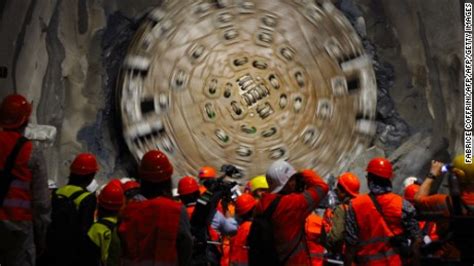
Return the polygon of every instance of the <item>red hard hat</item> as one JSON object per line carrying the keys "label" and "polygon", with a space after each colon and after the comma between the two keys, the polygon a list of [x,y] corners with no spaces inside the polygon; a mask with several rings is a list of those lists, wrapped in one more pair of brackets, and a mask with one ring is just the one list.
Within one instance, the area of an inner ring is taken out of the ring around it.
{"label": "red hard hat", "polygon": [[18,128],[28,121],[30,115],[32,111],[32,107],[30,103],[22,96],[18,94],[15,94],[5,97],[0,106],[0,127],[6,129],[13,129]]}
{"label": "red hard hat", "polygon": [[96,158],[93,154],[87,153],[81,153],[75,158],[70,167],[70,171],[72,174],[81,175],[86,175],[90,174],[95,173],[99,170],[98,164]]}
{"label": "red hard hat", "polygon": [[235,213],[240,216],[241,216],[252,210],[255,206],[257,202],[253,196],[249,194],[243,194],[237,198],[236,201],[235,205],[236,205],[235,209]]}
{"label": "red hard hat", "polygon": [[178,194],[181,195],[186,195],[194,193],[198,191],[199,191],[199,186],[197,182],[193,177],[189,176],[185,176],[179,180],[178,187]]}
{"label": "red hard hat", "polygon": [[140,164],[139,170],[139,174],[141,178],[145,180],[153,183],[157,183],[165,181],[170,180],[173,173],[173,167],[165,154],[158,150],[151,150],[146,153],[143,157]]}
{"label": "red hard hat", "polygon": [[351,173],[347,172],[342,174],[341,174],[338,179],[338,185],[342,186],[346,192],[352,196],[352,197],[356,197],[359,193],[360,186],[360,182],[357,176]]}
{"label": "red hard hat", "polygon": [[134,189],[140,188],[140,184],[138,182],[131,180],[132,181],[128,181],[122,185],[124,192]]}
{"label": "red hard hat", "polygon": [[199,174],[198,175],[199,179],[212,179],[216,178],[217,174],[217,171],[212,167],[208,166],[204,166],[199,170]]}
{"label": "red hard hat", "polygon": [[105,209],[115,211],[121,210],[120,209],[124,203],[124,192],[122,188],[121,182],[117,179],[113,179],[102,189],[99,195],[98,200],[99,205]]}
{"label": "red hard hat", "polygon": [[384,158],[373,158],[369,163],[366,170],[367,172],[372,174],[386,179],[390,179],[393,175],[392,165],[390,161],[388,159]]}
{"label": "red hard hat", "polygon": [[412,184],[408,186],[405,189],[404,193],[404,197],[407,201],[412,202],[414,201],[415,194],[419,191],[420,187],[420,186],[416,184]]}

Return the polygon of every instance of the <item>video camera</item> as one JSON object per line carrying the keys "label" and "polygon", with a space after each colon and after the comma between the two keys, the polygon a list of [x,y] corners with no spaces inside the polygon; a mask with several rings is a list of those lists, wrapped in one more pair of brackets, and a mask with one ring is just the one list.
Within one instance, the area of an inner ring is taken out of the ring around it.
{"label": "video camera", "polygon": [[204,181],[206,188],[213,192],[223,192],[223,199],[229,201],[234,201],[237,197],[241,195],[241,192],[239,188],[240,184],[235,181],[230,182],[228,181],[224,181],[225,177],[229,177],[237,179],[242,178],[242,172],[238,168],[233,165],[227,164],[221,165],[221,171],[224,174],[218,178]]}

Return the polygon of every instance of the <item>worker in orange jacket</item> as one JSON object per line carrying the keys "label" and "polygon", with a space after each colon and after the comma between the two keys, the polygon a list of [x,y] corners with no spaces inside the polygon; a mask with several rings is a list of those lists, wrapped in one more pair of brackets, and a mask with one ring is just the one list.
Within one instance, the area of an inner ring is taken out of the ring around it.
{"label": "worker in orange jacket", "polygon": [[[270,193],[266,193],[258,203],[256,207],[256,214],[262,215],[270,205],[278,197],[282,197],[271,217],[275,243],[274,244],[277,251],[276,255],[281,264],[290,265],[309,265],[311,261],[308,250],[307,243],[304,238],[304,228],[306,219],[311,212],[318,206],[320,202],[326,195],[328,191],[328,186],[316,173],[308,174],[308,170],[299,174],[287,161],[279,160],[271,164],[267,170],[266,177]],[[303,184],[306,189],[299,193],[299,184]]]}
{"label": "worker in orange jacket", "polygon": [[[399,255],[403,251],[408,252],[410,248],[414,255],[412,261],[416,263],[419,261],[419,241],[420,235],[418,223],[415,217],[416,213],[414,207],[400,196],[391,192],[392,190],[391,179],[393,175],[392,164],[386,158],[374,158],[369,163],[367,169],[367,181],[370,193],[359,196],[351,200],[346,215],[345,227],[346,231],[345,240],[346,248],[345,261],[345,265],[350,265],[355,262],[358,265],[402,265],[403,258]],[[411,248],[408,243],[402,236],[407,236],[412,243]]]}
{"label": "worker in orange jacket", "polygon": [[345,220],[346,212],[348,208],[350,200],[358,196],[360,187],[360,182],[358,177],[354,174],[347,172],[339,176],[335,191],[340,204],[335,207],[333,211],[328,208],[323,217],[323,220],[328,222],[323,223],[325,227],[324,230],[327,235],[323,242],[330,253],[337,256],[341,256],[344,250],[343,248],[345,232]]}
{"label": "worker in orange jacket", "polygon": [[325,250],[324,246],[321,243],[322,221],[322,217],[313,212],[306,218],[305,229],[305,236],[307,243],[309,254],[311,261],[311,266],[320,266],[324,264],[324,260]]}
{"label": "worker in orange jacket", "polygon": [[[432,242],[432,241],[436,241],[440,239],[437,233],[437,227],[435,222],[431,221],[419,221],[419,225],[422,235],[424,244],[428,244]],[[411,184],[405,188],[404,194],[404,198],[408,201],[414,205],[415,205],[414,199],[415,195],[419,190],[420,189],[420,185],[416,184]]]}
{"label": "worker in orange jacket", "polygon": [[442,263],[460,263],[460,265],[470,265],[474,264],[474,235],[473,231],[474,223],[474,164],[466,162],[464,155],[458,155],[453,160],[450,166],[451,170],[450,185],[451,191],[450,195],[444,194],[438,194],[430,195],[431,188],[435,180],[439,178],[442,174],[443,163],[436,161],[432,161],[431,169],[414,198],[415,204],[421,215],[428,218],[432,218],[438,221],[438,230],[440,238],[445,242],[439,251],[438,255],[443,259]]}
{"label": "worker in orange jacket", "polygon": [[140,202],[130,202],[122,211],[120,224],[118,230],[122,241],[123,251],[122,265],[189,265],[192,252],[192,239],[189,219],[186,210],[182,204],[173,200],[171,193],[171,179],[173,168],[165,154],[156,150],[151,150],[144,155],[140,163],[139,172],[141,183],[140,192],[147,199]]}
{"label": "worker in orange jacket", "polygon": [[253,212],[257,202],[254,197],[249,194],[243,194],[236,199],[236,213],[239,219],[239,227],[235,236],[233,236],[230,240],[229,261],[228,265],[235,266],[243,266],[248,265],[248,256],[247,237],[249,233],[252,221]]}

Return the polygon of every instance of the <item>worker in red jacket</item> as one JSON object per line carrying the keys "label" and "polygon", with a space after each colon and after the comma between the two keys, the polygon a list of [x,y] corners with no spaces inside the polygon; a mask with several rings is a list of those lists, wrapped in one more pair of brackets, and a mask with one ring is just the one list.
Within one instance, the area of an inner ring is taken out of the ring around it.
{"label": "worker in red jacket", "polygon": [[[400,196],[391,192],[392,188],[391,179],[393,175],[392,164],[386,158],[374,158],[369,163],[367,169],[367,182],[370,192],[369,194],[360,195],[352,200],[346,213],[345,230],[346,228],[345,240],[346,248],[345,261],[345,265],[350,265],[355,262],[358,265],[402,265],[402,260],[409,259],[413,262],[418,262],[418,252],[420,235],[418,223],[415,218],[416,214],[414,207]],[[413,257],[408,258],[409,251],[413,252]],[[409,239],[412,243],[411,248],[408,244]]]}
{"label": "worker in red jacket", "polygon": [[249,194],[243,194],[237,198],[235,203],[236,207],[235,211],[239,221],[239,227],[235,236],[233,236],[230,240],[229,263],[225,265],[238,266],[243,266],[248,265],[248,256],[247,237],[249,233],[252,221],[253,212],[257,202],[253,196]]}
{"label": "worker in red jacket", "polygon": [[50,220],[49,215],[51,204],[47,180],[46,165],[40,149],[23,136],[26,127],[32,110],[31,104],[21,95],[15,94],[5,97],[0,106],[0,151],[0,261],[0,265],[35,265],[36,249],[40,254],[45,248],[47,226]]}
{"label": "worker in red jacket", "polygon": [[165,154],[160,151],[153,150],[146,153],[142,158],[139,169],[139,175],[141,179],[141,194],[147,199],[140,202],[131,202],[123,209],[119,229],[123,250],[123,265],[189,265],[192,252],[192,239],[189,220],[186,210],[182,204],[173,200],[171,192],[171,179],[173,168]]}
{"label": "worker in red jacket", "polygon": [[[318,206],[320,202],[326,195],[328,191],[328,185],[315,173],[310,175],[298,173],[293,166],[287,162],[282,160],[278,160],[271,164],[267,170],[266,177],[270,193],[266,193],[258,203],[255,211],[257,215],[262,215],[274,200],[281,197],[271,217],[272,226],[274,234],[274,245],[277,252],[275,255],[282,264],[289,265],[309,265],[311,262],[307,244],[304,238],[305,233],[304,228],[306,219],[311,212]],[[299,192],[300,184],[305,187],[304,191]]]}

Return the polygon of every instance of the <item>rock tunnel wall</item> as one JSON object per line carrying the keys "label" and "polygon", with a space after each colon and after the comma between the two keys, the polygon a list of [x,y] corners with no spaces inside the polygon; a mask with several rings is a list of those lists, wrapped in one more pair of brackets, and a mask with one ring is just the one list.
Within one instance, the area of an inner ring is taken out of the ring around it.
{"label": "rock tunnel wall", "polygon": [[[129,43],[143,16],[162,1],[104,0],[46,0],[8,0],[0,3],[0,64],[9,68],[8,78],[0,79],[0,98],[11,92],[23,93],[35,103],[32,122],[57,126],[58,133],[54,145],[45,149],[51,178],[63,184],[68,174],[68,166],[77,152],[88,151],[97,154],[101,167],[98,180],[103,181],[108,177],[119,177],[133,175],[136,164],[124,144],[116,106],[115,91],[118,72]],[[362,177],[364,167],[369,159],[376,155],[388,156],[395,164],[397,187],[404,178],[412,175],[419,176],[426,172],[428,164],[432,158],[447,160],[453,155],[462,151],[462,47],[462,15],[460,2],[447,0],[339,0],[334,2],[344,13],[360,35],[367,53],[373,56],[378,88],[377,97],[377,133],[370,148],[355,158],[348,168]]]}

